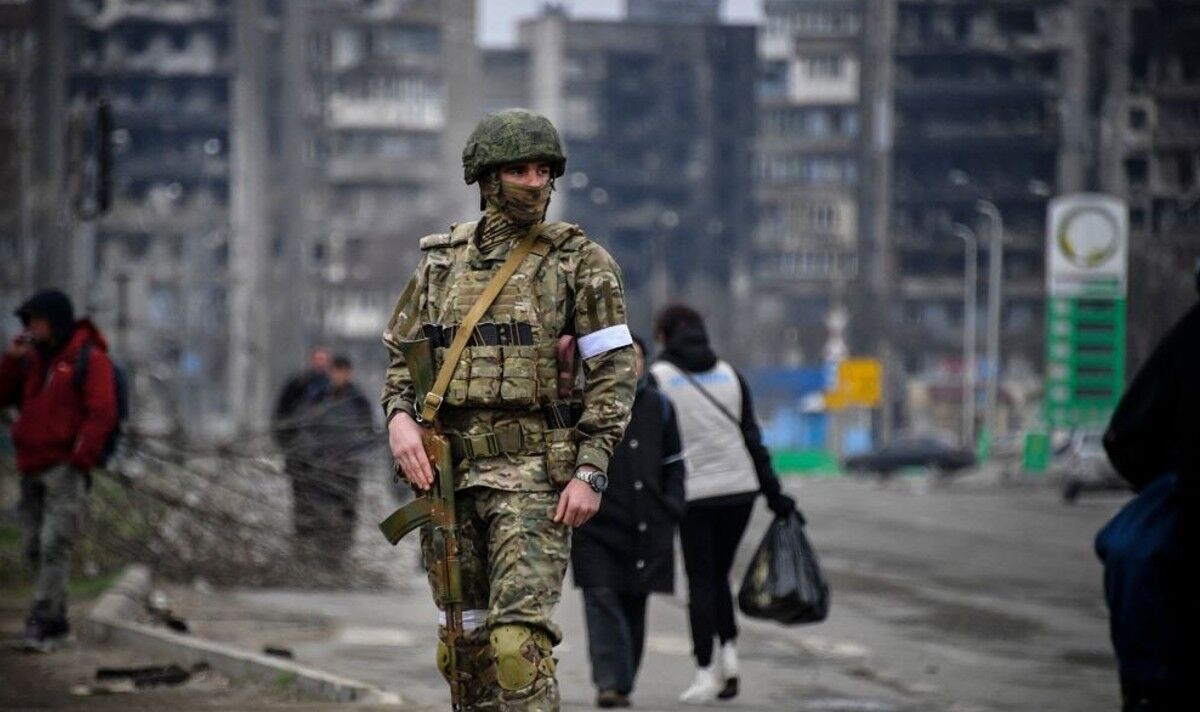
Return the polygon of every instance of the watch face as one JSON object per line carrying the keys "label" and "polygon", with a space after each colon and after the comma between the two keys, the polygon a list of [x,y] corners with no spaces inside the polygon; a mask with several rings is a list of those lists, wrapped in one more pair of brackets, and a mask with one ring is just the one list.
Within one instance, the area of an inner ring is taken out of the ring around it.
{"label": "watch face", "polygon": [[607,488],[607,476],[602,473],[595,473],[592,477],[591,485],[594,490],[602,494]]}

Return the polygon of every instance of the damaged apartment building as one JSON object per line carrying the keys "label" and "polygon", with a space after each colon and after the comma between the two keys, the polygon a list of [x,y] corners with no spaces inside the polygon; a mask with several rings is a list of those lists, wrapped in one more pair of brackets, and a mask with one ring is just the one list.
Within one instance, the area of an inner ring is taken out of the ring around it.
{"label": "damaged apartment building", "polygon": [[[25,83],[32,85],[30,124],[35,162],[22,184],[59,209],[33,261],[57,271],[33,276],[37,282],[65,285],[111,336],[132,377],[143,424],[225,434],[263,419],[284,376],[303,366],[305,349],[321,343],[353,355],[372,389],[384,370],[377,337],[415,257],[417,239],[460,215],[470,196],[439,168],[457,162],[457,151],[477,115],[471,84],[475,2],[211,0],[47,0],[22,4],[24,16],[5,6],[4,25],[28,27],[39,53]],[[111,156],[108,210],[68,210],[96,177],[93,120],[100,105],[106,105]],[[4,57],[23,51],[17,35],[5,30]]]}
{"label": "damaged apartment building", "polygon": [[859,296],[859,194],[861,174],[861,48],[864,4],[859,0],[766,0],[764,25],[759,34],[758,127],[756,159],[756,198],[758,217],[751,261],[745,277],[753,284],[753,330],[780,335],[755,351],[754,360],[761,365],[814,363],[845,358],[849,350],[841,332],[863,303]]}
{"label": "damaged apartment building", "polygon": [[[570,161],[551,202],[551,216],[579,223],[620,262],[625,277],[631,328],[649,337],[654,309],[676,300],[690,301],[715,322],[711,332],[721,340],[738,321],[733,284],[736,266],[745,261],[754,228],[752,161],[754,127],[755,27],[718,24],[715,3],[640,3],[630,4],[631,20],[615,21],[573,19],[554,7],[521,24],[517,49],[485,51],[482,63],[488,109],[521,102],[553,119],[563,136]],[[745,343],[720,344],[747,359],[757,346]]]}
{"label": "damaged apartment building", "polygon": [[[999,370],[1002,432],[1035,410],[1043,354],[1045,204],[1052,195],[1085,189],[1090,131],[1086,107],[1088,37],[1079,4],[1067,0],[947,2],[943,0],[898,0],[872,4],[878,12],[870,27],[884,36],[868,38],[867,63],[875,66],[872,101],[891,106],[876,115],[872,150],[884,154],[885,170],[873,169],[869,194],[886,208],[874,218],[886,237],[875,241],[882,308],[874,312],[875,326],[887,335],[890,417],[909,426],[954,426],[961,397],[965,242],[955,234],[955,223],[973,229],[979,246],[979,330],[980,376]],[[984,348],[989,241],[998,211],[1004,234],[999,363],[987,363]]]}
{"label": "damaged apartment building", "polygon": [[1102,110],[1103,122],[1099,176],[1099,189],[1128,199],[1130,212],[1130,247],[1128,313],[1128,355],[1131,373],[1150,353],[1158,339],[1195,300],[1192,270],[1200,256],[1200,2],[1116,0],[1105,5],[1106,14],[1098,38],[1105,50],[1095,68],[1103,78]]}

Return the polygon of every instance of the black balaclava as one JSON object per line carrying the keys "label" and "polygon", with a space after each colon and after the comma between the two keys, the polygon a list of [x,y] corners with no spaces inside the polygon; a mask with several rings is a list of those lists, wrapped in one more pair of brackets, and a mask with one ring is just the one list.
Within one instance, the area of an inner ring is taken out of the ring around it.
{"label": "black balaclava", "polygon": [[23,303],[14,313],[26,324],[33,317],[45,318],[50,324],[53,332],[53,341],[49,344],[38,344],[40,349],[44,348],[52,353],[65,344],[70,337],[75,325],[75,319],[73,306],[68,296],[60,290],[48,289],[36,293]]}

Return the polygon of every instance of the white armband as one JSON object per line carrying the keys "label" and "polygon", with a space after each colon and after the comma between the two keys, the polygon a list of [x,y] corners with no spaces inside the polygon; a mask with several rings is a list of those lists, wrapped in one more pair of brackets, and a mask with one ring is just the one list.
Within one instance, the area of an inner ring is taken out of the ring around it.
{"label": "white armband", "polygon": [[588,359],[615,349],[632,345],[633,341],[631,333],[626,323],[597,330],[578,339],[578,347],[583,359]]}

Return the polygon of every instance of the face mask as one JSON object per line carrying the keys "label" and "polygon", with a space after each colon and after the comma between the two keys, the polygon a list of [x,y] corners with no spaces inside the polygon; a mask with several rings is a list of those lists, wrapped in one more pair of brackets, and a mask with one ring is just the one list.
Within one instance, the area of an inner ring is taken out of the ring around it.
{"label": "face mask", "polygon": [[543,187],[530,187],[493,178],[481,182],[481,192],[486,202],[495,208],[516,226],[527,227],[544,218],[553,188],[553,180],[549,180]]}

